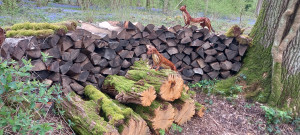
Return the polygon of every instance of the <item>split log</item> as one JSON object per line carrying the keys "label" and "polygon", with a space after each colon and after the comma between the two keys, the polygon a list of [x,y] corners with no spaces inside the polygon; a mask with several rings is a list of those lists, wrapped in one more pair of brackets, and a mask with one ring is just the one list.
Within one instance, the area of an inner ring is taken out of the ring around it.
{"label": "split log", "polygon": [[78,134],[87,134],[96,135],[100,134],[109,135],[117,135],[119,134],[116,128],[107,122],[101,117],[99,115],[100,109],[97,104],[93,101],[84,101],[78,96],[74,93],[71,93],[69,99],[65,98],[61,103],[58,103],[58,107],[65,111],[64,115],[65,119],[67,119],[71,120],[74,124],[75,125],[71,128]]}
{"label": "split log", "polygon": [[150,106],[156,97],[156,93],[154,87],[144,82],[144,80],[135,81],[127,79],[124,76],[110,75],[105,79],[103,86],[102,87],[102,91],[109,94],[116,97],[115,98],[115,99],[122,103],[130,103],[139,104],[143,106]]}
{"label": "split log", "polygon": [[123,127],[123,130],[120,131],[122,135],[129,135],[127,134],[134,135],[146,135],[150,134],[150,132],[149,127],[148,127],[146,122],[143,120],[141,116],[136,113],[130,108],[126,107],[123,105],[111,99],[103,93],[95,88],[95,87],[91,85],[87,85],[85,88],[85,95],[89,97],[91,99],[97,102],[100,106],[102,111],[104,112],[105,116],[109,121],[109,123],[114,125],[118,127]]}
{"label": "split log", "polygon": [[147,63],[147,61],[138,61],[133,64],[132,69],[128,71],[125,77],[131,80],[138,81],[142,79],[144,79],[148,84],[153,85],[156,91],[159,95],[159,97],[166,101],[173,101],[181,97],[181,93],[183,89],[183,80],[180,75],[176,72],[169,69],[163,69],[159,71],[155,71],[154,69],[150,69],[150,67]]}

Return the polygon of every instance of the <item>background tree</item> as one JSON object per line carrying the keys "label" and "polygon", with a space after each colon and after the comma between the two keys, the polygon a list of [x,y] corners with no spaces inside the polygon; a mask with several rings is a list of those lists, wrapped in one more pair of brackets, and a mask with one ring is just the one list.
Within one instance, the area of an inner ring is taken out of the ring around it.
{"label": "background tree", "polygon": [[300,109],[300,56],[300,13],[299,0],[282,0],[280,1],[264,0],[262,6],[261,10],[255,25],[251,31],[250,36],[253,37],[253,47],[250,48],[246,57],[244,60],[244,66],[241,72],[247,76],[247,80],[250,85],[249,89],[252,90],[252,96],[257,94],[256,99],[269,103],[271,105],[282,109],[291,110],[297,115],[299,115]]}

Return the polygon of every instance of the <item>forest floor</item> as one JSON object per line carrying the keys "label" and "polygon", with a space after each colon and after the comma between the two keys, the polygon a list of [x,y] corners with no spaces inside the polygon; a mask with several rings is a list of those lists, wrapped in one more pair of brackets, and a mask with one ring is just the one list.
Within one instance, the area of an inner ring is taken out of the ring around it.
{"label": "forest floor", "polygon": [[[210,96],[202,92],[197,92],[195,100],[206,107],[205,115],[201,118],[196,115],[188,122],[181,126],[183,130],[180,132],[171,130],[165,135],[260,135],[269,134],[267,122],[265,117],[265,113],[261,107],[264,104],[256,103],[258,102],[253,103],[246,101],[242,95],[238,96],[238,98],[231,100],[229,100],[224,97],[212,95]],[[65,120],[59,115],[55,114],[52,111],[45,120],[52,123],[57,123],[52,126],[54,130],[50,134],[67,135],[72,135],[73,132]],[[299,132],[295,132],[295,126],[290,123],[288,124],[279,124],[277,129],[272,129],[277,131],[278,134],[287,135],[299,135]]]}
{"label": "forest floor", "polygon": [[[246,100],[241,94],[237,99],[228,100],[224,97],[212,95],[213,96],[209,96],[202,92],[196,94],[196,100],[207,108],[203,117],[194,116],[191,121],[188,122],[182,126],[183,130],[180,134],[179,132],[178,135],[254,135],[271,134],[267,132],[268,128],[264,110],[260,106],[264,105],[256,102],[252,103]],[[288,135],[295,135],[300,134],[295,132],[295,127],[291,124],[279,124],[277,131],[279,134]],[[209,103],[207,102],[209,99]]]}

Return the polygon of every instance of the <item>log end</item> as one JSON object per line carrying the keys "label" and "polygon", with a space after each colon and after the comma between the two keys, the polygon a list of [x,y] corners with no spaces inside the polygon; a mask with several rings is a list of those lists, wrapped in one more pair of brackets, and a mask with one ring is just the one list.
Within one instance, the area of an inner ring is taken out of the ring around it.
{"label": "log end", "polygon": [[160,89],[160,93],[159,93],[162,99],[168,101],[173,101],[181,97],[181,93],[183,89],[183,80],[179,74],[171,74],[167,77],[169,78],[161,85]]}
{"label": "log end", "polygon": [[171,127],[172,124],[174,120],[175,112],[175,111],[171,104],[170,104],[166,105],[167,106],[160,108],[162,107],[156,108],[154,112],[155,116],[151,121],[152,121],[152,126],[154,130],[160,130],[158,129],[166,130],[170,127]]}
{"label": "log end", "polygon": [[179,108],[175,108],[175,114],[174,121],[179,125],[181,125],[185,123],[190,120],[191,120],[191,119],[195,113],[195,105],[194,100],[190,99],[185,101],[184,101],[183,105]]}
{"label": "log end", "polygon": [[147,124],[142,118],[138,117],[139,118],[132,117],[128,122],[128,124],[124,126],[123,131],[122,129],[121,135],[146,135],[150,134],[150,130],[148,126],[147,125]]}
{"label": "log end", "polygon": [[200,103],[197,102],[195,103],[197,114],[200,118],[202,118],[204,114],[206,109],[205,106],[200,104]]}
{"label": "log end", "polygon": [[155,100],[156,96],[156,92],[154,88],[155,87],[150,87],[149,89],[144,91],[141,95],[142,97],[141,96],[142,105],[145,106],[150,106],[153,101]]}

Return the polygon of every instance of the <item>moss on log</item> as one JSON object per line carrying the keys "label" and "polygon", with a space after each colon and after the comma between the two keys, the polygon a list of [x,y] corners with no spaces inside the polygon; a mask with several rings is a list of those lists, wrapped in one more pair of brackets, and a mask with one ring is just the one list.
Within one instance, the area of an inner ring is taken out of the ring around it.
{"label": "moss on log", "polygon": [[66,119],[70,119],[74,124],[71,128],[78,134],[87,135],[85,134],[96,135],[102,134],[113,135],[117,135],[119,134],[116,128],[104,120],[104,118],[98,115],[100,110],[97,104],[93,101],[84,101],[78,96],[74,93],[72,92],[70,95],[70,99],[65,98],[62,102],[58,104],[58,107],[65,111],[64,116]]}
{"label": "moss on log", "polygon": [[109,75],[104,82],[103,86],[102,87],[102,91],[103,91],[111,95],[115,96],[115,99],[122,103],[130,103],[139,104],[145,106],[150,106],[156,97],[156,93],[154,87],[146,82],[145,80],[134,81],[128,79],[123,76],[111,75]]}
{"label": "moss on log", "polygon": [[110,98],[100,91],[93,86],[88,84],[85,88],[85,95],[86,95],[91,99],[98,102],[107,119],[109,119],[109,123],[114,125],[118,127],[120,133],[124,135],[130,134],[131,135],[145,135],[150,134],[150,132],[149,127],[148,127],[146,122],[142,119],[143,118],[136,113],[132,111],[132,109],[121,104],[115,100],[110,99]]}
{"label": "moss on log", "polygon": [[176,72],[169,69],[163,69],[159,71],[155,71],[155,70],[150,68],[150,67],[147,63],[147,61],[143,61],[141,60],[136,62],[135,62],[133,66],[131,68],[127,73],[125,77],[132,80],[136,81],[140,80],[144,80],[149,84],[153,85],[156,91],[159,95],[159,97],[166,101],[173,101],[181,97],[181,93],[183,89],[183,80],[180,75]]}

